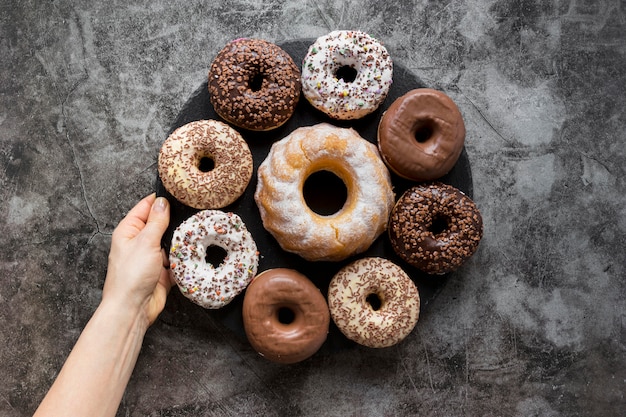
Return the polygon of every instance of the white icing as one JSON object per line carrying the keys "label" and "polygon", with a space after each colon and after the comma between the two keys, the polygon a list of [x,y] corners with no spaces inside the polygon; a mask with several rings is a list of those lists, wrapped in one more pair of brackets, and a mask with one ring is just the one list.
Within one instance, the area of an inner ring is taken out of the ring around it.
{"label": "white icing", "polygon": [[[334,118],[344,120],[361,118],[377,109],[386,97],[392,83],[393,67],[392,61],[385,47],[366,33],[358,31],[333,31],[327,35],[319,38],[309,48],[302,65],[302,90],[308,101],[315,107]],[[357,71],[356,79],[350,82],[337,77],[337,71],[346,65]]]}
{"label": "white icing", "polygon": [[[353,341],[372,348],[388,347],[396,344],[405,338],[414,328],[419,318],[420,300],[418,289],[408,275],[397,265],[387,259],[371,257],[358,260],[342,268],[331,280],[328,291],[328,304],[333,321],[344,335]],[[366,299],[373,294],[380,300],[380,306],[376,311]]]}
{"label": "white icing", "polygon": [[[247,287],[256,274],[258,263],[258,254],[256,244],[240,217],[233,213],[227,213],[217,210],[205,210],[197,213],[180,224],[174,232],[169,256],[171,272],[179,288],[186,298],[205,308],[210,309],[221,308]],[[227,255],[222,264],[215,266],[205,261],[206,249],[212,246],[218,246],[226,251]]]}

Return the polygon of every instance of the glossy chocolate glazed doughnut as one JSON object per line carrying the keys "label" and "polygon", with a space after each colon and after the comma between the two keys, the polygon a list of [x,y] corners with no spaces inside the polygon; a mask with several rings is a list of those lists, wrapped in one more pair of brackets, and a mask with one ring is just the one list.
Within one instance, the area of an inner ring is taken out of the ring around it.
{"label": "glossy chocolate glazed doughnut", "polygon": [[392,211],[389,222],[388,232],[393,250],[408,263],[429,274],[443,274],[454,271],[475,253],[483,234],[483,226],[481,214],[473,201],[459,190],[452,186],[440,183],[432,183],[415,186],[405,192],[397,202]]}
{"label": "glossy chocolate glazed doughnut", "polygon": [[284,50],[272,43],[258,39],[241,38],[229,42],[217,55],[212,63],[208,75],[208,88],[211,102],[217,114],[228,122],[236,126],[255,131],[265,131],[279,127],[291,117],[299,100],[301,89],[300,71],[291,58]]}
{"label": "glossy chocolate glazed doughnut", "polygon": [[378,130],[378,145],[382,158],[391,170],[401,177],[415,181],[428,181],[437,179],[448,173],[454,166],[462,151],[466,132],[463,118],[456,104],[446,94],[432,89],[422,88],[412,90],[393,102],[381,119]]}
{"label": "glossy chocolate glazed doughnut", "polygon": [[303,361],[317,352],[326,339],[329,330],[330,314],[326,300],[318,288],[305,276],[294,270],[283,268],[277,268],[264,271],[256,277],[248,287],[244,297],[242,313],[245,333],[252,347],[269,361],[287,364]]}

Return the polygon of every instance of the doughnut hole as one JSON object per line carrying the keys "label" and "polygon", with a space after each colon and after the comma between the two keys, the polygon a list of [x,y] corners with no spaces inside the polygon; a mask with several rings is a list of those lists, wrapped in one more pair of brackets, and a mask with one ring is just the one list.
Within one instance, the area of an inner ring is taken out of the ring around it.
{"label": "doughnut hole", "polygon": [[227,255],[227,251],[223,248],[219,246],[215,245],[211,245],[206,248],[205,255],[205,262],[212,265],[216,268],[222,265]]}
{"label": "doughnut hole", "polygon": [[293,309],[288,306],[282,306],[278,308],[277,313],[278,322],[284,325],[289,325],[293,323],[295,321],[296,315]]}
{"label": "doughnut hole", "polygon": [[433,234],[433,236],[437,237],[444,233],[448,230],[450,221],[449,217],[441,214],[435,214],[429,227],[428,226],[428,231]]}
{"label": "doughnut hole", "polygon": [[434,121],[430,119],[424,120],[419,120],[414,127],[414,136],[415,140],[419,143],[424,143],[428,141],[432,137],[435,130],[435,125]]}
{"label": "doughnut hole", "polygon": [[249,80],[248,85],[251,91],[256,92],[260,91],[262,88],[264,77],[263,73],[259,72],[257,72],[252,75]]}
{"label": "doughnut hole", "polygon": [[382,304],[382,300],[379,294],[375,293],[370,293],[372,294],[367,295],[366,300],[365,300],[368,305],[369,303],[369,305],[373,311],[377,311],[381,308]]}
{"label": "doughnut hole", "polygon": [[215,163],[214,159],[210,156],[202,156],[198,162],[198,169],[202,172],[206,173],[212,171],[215,167]]}
{"label": "doughnut hole", "polygon": [[322,170],[312,173],[305,181],[302,190],[304,199],[308,207],[314,212],[322,216],[327,216],[335,214],[341,210],[346,203],[348,196],[347,186],[341,178],[334,173],[326,170]]}
{"label": "doughnut hole", "polygon": [[348,65],[340,66],[335,73],[335,78],[340,79],[347,83],[351,83],[355,81],[358,73],[356,69]]}

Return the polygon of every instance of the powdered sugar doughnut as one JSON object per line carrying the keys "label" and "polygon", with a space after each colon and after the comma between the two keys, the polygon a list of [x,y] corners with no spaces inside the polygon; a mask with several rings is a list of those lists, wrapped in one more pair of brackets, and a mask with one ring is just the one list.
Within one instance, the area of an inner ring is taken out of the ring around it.
{"label": "powdered sugar doughnut", "polygon": [[[337,127],[324,123],[317,125],[298,128],[285,138],[273,144],[266,158],[258,169],[258,182],[254,197],[260,212],[264,227],[273,235],[284,250],[295,253],[310,261],[338,261],[366,250],[386,228],[388,217],[395,201],[389,173],[378,153],[377,147],[363,138],[353,129]],[[303,186],[308,177],[320,171],[330,172],[343,181],[347,191],[347,199],[338,212],[328,215],[319,215],[307,205],[303,192]]]}
{"label": "powdered sugar doughnut", "polygon": [[[173,233],[169,257],[171,273],[183,295],[195,303],[207,309],[216,309],[225,306],[247,286],[256,274],[258,265],[258,254],[256,244],[239,215],[216,210],[205,210],[197,213],[180,224]],[[206,260],[207,250],[213,250],[212,247],[222,248],[226,254],[221,264],[215,266]]]}
{"label": "powdered sugar doughnut", "polygon": [[405,338],[414,328],[419,318],[420,300],[417,288],[411,279],[399,266],[384,258],[371,257],[358,260],[342,268],[330,281],[328,293],[328,303],[332,319],[343,334],[348,338],[362,345],[374,348],[388,347],[396,344]]}
{"label": "powdered sugar doughnut", "polygon": [[333,31],[327,35],[319,38],[309,48],[302,65],[302,91],[307,100],[315,107],[335,119],[345,120],[361,118],[377,109],[386,97],[392,82],[393,66],[392,61],[385,47],[375,39],[362,31]]}

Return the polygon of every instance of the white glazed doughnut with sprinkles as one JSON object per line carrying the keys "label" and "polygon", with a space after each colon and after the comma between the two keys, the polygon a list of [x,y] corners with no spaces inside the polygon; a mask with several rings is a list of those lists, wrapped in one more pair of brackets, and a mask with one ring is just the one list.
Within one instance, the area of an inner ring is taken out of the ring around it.
{"label": "white glazed doughnut with sprinkles", "polygon": [[[179,127],[166,139],[161,148],[158,159],[158,172],[166,190],[183,204],[198,209],[220,209],[234,202],[243,194],[251,178],[253,171],[253,158],[247,143],[237,131],[225,123],[215,120],[197,120]],[[205,170],[202,166],[204,160],[213,162],[214,168]]]}
{"label": "white glazed doughnut with sprinkles", "polygon": [[343,267],[331,280],[328,291],[328,301],[331,317],[341,332],[348,338],[362,345],[374,348],[388,347],[399,343],[413,330],[419,318],[420,300],[418,289],[408,275],[396,264],[386,259],[377,257],[370,257],[357,260]]}
{"label": "white glazed doughnut with sprinkles", "polygon": [[[169,256],[171,273],[183,295],[195,303],[207,309],[218,309],[230,303],[251,281],[256,275],[259,257],[256,244],[252,236],[239,216],[233,213],[228,213],[218,210],[203,210],[183,221],[174,231]],[[211,250],[212,246],[221,248],[227,253],[221,265],[215,266],[206,260],[207,249]]]}
{"label": "white glazed doughnut with sprinkles", "polygon": [[333,31],[327,35],[319,38],[310,46],[302,64],[302,90],[305,97],[312,105],[332,118],[342,120],[359,119],[376,110],[385,99],[392,83],[393,65],[389,54],[382,44],[364,32],[358,31]]}

